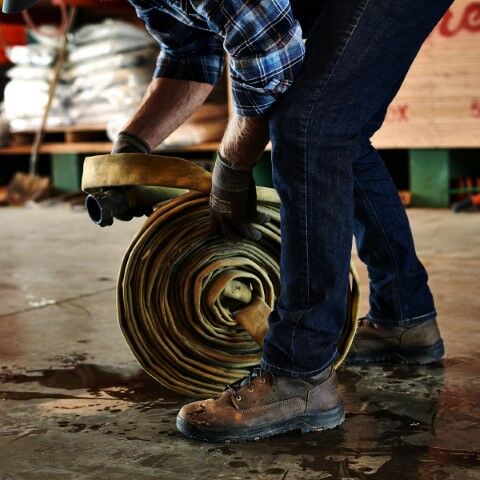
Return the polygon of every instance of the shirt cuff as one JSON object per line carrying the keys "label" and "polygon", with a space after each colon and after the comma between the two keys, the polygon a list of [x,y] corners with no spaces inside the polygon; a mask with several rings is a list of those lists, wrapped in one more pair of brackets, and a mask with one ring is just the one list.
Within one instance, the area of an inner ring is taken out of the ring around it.
{"label": "shirt cuff", "polygon": [[[290,89],[303,64],[305,53],[305,46],[301,36],[301,31],[299,28],[283,48],[271,50],[262,55],[242,58],[231,58],[230,62],[233,101],[235,110],[240,116],[253,116],[260,115],[268,111],[279,98]],[[266,76],[264,72],[270,73]]]}
{"label": "shirt cuff", "polygon": [[269,84],[264,87],[260,88],[253,87],[247,84],[232,80],[232,92],[233,102],[236,113],[242,116],[256,116],[265,113],[269,110],[282,94],[286,92],[293,84],[293,80],[285,79],[281,80],[277,79],[273,79]]}
{"label": "shirt cuff", "polygon": [[192,56],[173,56],[168,54],[164,51],[161,51],[158,57],[154,74],[154,78],[163,77],[176,79],[194,81],[214,85],[220,80],[224,65],[224,59],[223,54],[219,55],[206,55],[192,54]]}

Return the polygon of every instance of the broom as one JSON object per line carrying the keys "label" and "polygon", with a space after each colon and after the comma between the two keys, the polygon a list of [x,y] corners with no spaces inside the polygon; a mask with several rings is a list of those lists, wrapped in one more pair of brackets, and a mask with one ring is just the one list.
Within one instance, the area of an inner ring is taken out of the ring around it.
{"label": "broom", "polygon": [[7,188],[7,202],[11,205],[20,206],[30,201],[36,201],[47,196],[50,192],[51,186],[51,179],[47,177],[37,175],[37,170],[38,158],[48,117],[59,80],[62,67],[65,61],[68,42],[68,35],[76,14],[76,8],[73,6],[70,10],[67,23],[63,32],[61,44],[56,60],[54,68],[54,74],[49,86],[48,97],[41,119],[40,125],[35,134],[30,157],[29,166],[29,173],[17,172],[10,183]]}

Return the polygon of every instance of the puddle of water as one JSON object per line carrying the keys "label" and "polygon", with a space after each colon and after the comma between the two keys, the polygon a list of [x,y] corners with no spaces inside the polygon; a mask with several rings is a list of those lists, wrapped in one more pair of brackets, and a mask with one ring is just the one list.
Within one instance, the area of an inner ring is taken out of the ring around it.
{"label": "puddle of water", "polygon": [[70,368],[41,370],[28,372],[28,374],[9,374],[6,370],[0,371],[0,384],[23,384],[34,383],[47,388],[33,392],[3,392],[4,398],[23,400],[38,398],[72,398],[71,394],[53,393],[47,389],[74,390],[80,390],[84,389],[90,394],[100,396],[105,395],[131,402],[142,402],[161,399],[172,401],[177,401],[184,398],[162,386],[142,370],[137,368],[134,372],[127,372],[119,368],[102,366],[86,363],[79,363]]}
{"label": "puddle of water", "polygon": [[[344,426],[335,430],[304,435],[296,432],[251,444],[239,445],[205,445],[186,440],[175,430],[174,421],[177,407],[187,399],[164,388],[141,370],[129,371],[119,368],[80,363],[64,368],[28,372],[24,374],[10,374],[7,369],[0,370],[0,381],[5,384],[22,386],[21,392],[3,392],[4,398],[23,400],[43,398],[51,400],[38,406],[45,416],[56,415],[57,428],[72,434],[90,435],[99,434],[122,441],[155,442],[164,448],[166,443],[212,459],[212,469],[219,462],[242,477],[262,475],[266,478],[346,478],[358,480],[388,478],[419,478],[436,480],[477,479],[469,473],[480,470],[480,428],[479,363],[468,358],[455,358],[438,365],[413,367],[394,365],[340,368],[339,375],[348,414]],[[164,453],[142,458],[142,467],[155,469],[169,463],[171,455],[163,457]],[[81,389],[93,396],[93,401],[81,404],[76,396]],[[179,459],[179,468],[188,473],[189,463]],[[37,387],[35,392],[22,391],[30,385]]]}

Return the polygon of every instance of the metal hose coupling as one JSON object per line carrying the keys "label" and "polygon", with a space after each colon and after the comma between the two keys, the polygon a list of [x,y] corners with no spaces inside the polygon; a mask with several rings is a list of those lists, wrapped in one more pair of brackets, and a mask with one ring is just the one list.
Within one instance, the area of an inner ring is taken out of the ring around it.
{"label": "metal hose coupling", "polygon": [[152,214],[153,209],[151,205],[141,205],[135,204],[136,197],[129,194],[128,188],[122,187],[101,190],[98,192],[89,194],[86,199],[85,205],[90,219],[96,224],[102,227],[112,225],[114,218],[125,221],[128,221],[135,217]]}

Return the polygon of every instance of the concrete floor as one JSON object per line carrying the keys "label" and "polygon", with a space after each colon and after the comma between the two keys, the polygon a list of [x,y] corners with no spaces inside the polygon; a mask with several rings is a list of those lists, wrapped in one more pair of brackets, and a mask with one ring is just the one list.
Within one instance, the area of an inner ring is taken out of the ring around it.
{"label": "concrete floor", "polygon": [[[164,390],[139,370],[116,325],[114,302],[115,278],[121,257],[140,222],[118,223],[112,228],[98,229],[82,214],[64,208],[0,209],[1,240],[0,263],[0,479],[258,479],[382,479],[467,480],[480,479],[480,215],[455,215],[446,211],[409,211],[420,256],[429,269],[448,355],[443,365],[423,367],[389,366],[341,368],[340,376],[348,413],[345,424],[335,431],[302,435],[296,434],[245,445],[208,445],[185,440],[174,428],[176,410],[187,400]],[[367,293],[363,291],[362,312],[366,311]]]}

